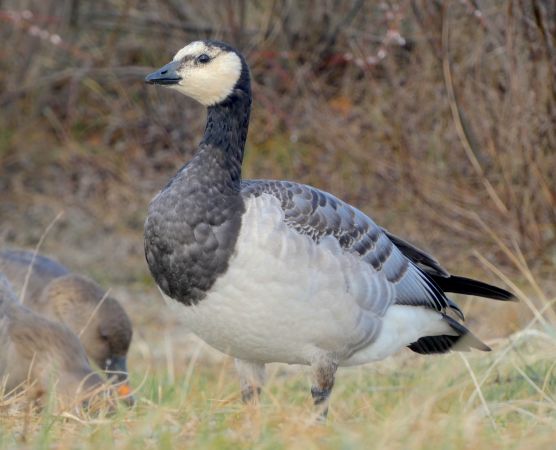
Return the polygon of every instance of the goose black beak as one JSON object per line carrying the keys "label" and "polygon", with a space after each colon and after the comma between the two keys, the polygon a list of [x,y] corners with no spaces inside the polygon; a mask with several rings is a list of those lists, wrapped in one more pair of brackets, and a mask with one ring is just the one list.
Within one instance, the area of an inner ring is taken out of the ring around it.
{"label": "goose black beak", "polygon": [[131,388],[129,384],[126,357],[124,356],[113,356],[106,359],[105,370],[109,378],[117,386],[116,390],[122,401],[131,406],[136,402],[131,392]]}
{"label": "goose black beak", "polygon": [[158,70],[147,75],[144,81],[149,84],[172,85],[179,83],[182,79],[177,72],[179,65],[179,61],[172,61],[164,66]]}
{"label": "goose black beak", "polygon": [[105,370],[108,376],[116,378],[116,382],[120,382],[128,380],[127,361],[125,356],[112,356],[107,358],[105,362]]}

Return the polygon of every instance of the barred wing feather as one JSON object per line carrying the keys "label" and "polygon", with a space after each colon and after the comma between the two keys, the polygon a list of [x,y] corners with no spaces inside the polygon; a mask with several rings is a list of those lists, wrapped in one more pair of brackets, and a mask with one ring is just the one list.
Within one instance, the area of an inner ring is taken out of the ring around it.
{"label": "barred wing feather", "polygon": [[396,297],[389,303],[381,303],[381,310],[375,312],[382,316],[391,304],[422,306],[443,312],[448,306],[459,311],[455,304],[448,300],[442,291],[430,277],[400,251],[381,227],[376,224],[365,214],[330,194],[309,186],[287,181],[250,180],[242,182],[241,193],[245,198],[265,194],[273,195],[281,202],[286,224],[301,234],[309,236],[318,244],[325,237],[332,236],[346,252],[352,252],[368,263],[372,270],[383,273],[387,281],[395,286]]}

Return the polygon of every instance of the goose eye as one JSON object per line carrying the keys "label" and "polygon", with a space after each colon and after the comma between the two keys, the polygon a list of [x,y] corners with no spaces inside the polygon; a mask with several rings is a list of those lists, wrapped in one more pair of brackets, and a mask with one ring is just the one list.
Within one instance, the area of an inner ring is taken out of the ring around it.
{"label": "goose eye", "polygon": [[197,57],[197,62],[204,64],[209,62],[210,61],[210,57],[206,54],[201,54],[201,55]]}

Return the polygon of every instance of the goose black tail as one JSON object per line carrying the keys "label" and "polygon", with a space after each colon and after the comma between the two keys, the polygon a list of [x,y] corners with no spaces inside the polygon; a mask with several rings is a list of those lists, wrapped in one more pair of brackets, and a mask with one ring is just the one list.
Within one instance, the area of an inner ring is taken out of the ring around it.
{"label": "goose black tail", "polygon": [[448,335],[430,336],[422,337],[407,347],[416,353],[425,354],[432,354],[445,353],[451,351],[469,351],[472,347],[482,351],[491,351],[490,347],[485,344],[464,326],[447,315],[443,315],[443,320],[445,320],[453,331],[458,335]]}
{"label": "goose black tail", "polygon": [[471,295],[504,301],[514,301],[516,300],[514,296],[511,292],[477,280],[453,275],[449,277],[444,277],[429,273],[429,275],[444,292],[449,292],[454,293]]}

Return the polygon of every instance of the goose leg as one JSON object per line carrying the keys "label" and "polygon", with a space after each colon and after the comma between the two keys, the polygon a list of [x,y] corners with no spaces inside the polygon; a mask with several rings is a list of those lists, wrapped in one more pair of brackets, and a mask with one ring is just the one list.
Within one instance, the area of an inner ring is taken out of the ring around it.
{"label": "goose leg", "polygon": [[311,388],[311,393],[314,404],[320,414],[321,419],[326,419],[328,411],[328,405],[330,394],[334,385],[335,375],[337,368],[337,364],[331,360],[323,359],[316,362],[312,365],[313,373],[313,380]]}
{"label": "goose leg", "polygon": [[252,362],[239,359],[235,359],[235,366],[239,376],[242,401],[245,403],[257,402],[261,393],[261,389],[265,381],[265,365],[261,363]]}

